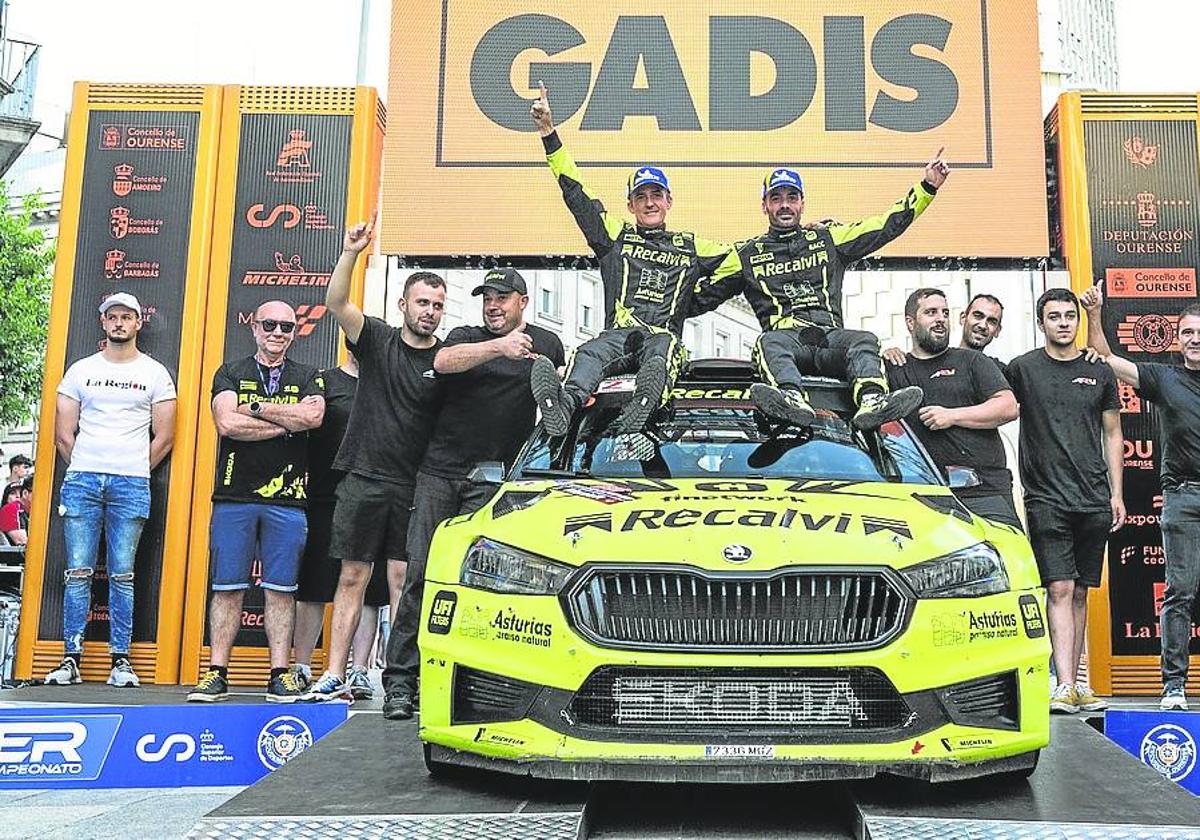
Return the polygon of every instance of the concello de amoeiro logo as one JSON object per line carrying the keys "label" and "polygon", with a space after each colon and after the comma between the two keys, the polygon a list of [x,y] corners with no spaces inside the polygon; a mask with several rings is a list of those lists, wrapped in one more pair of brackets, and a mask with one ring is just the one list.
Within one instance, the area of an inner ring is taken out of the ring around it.
{"label": "concello de amoeiro logo", "polygon": [[1133,136],[1124,141],[1123,148],[1126,160],[1131,164],[1143,169],[1147,169],[1151,167],[1157,162],[1159,145],[1146,142],[1141,136]]}

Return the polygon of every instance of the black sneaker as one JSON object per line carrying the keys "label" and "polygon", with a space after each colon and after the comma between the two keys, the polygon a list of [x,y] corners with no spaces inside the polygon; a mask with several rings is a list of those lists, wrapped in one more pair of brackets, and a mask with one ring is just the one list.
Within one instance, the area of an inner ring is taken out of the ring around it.
{"label": "black sneaker", "polygon": [[265,701],[279,703],[291,703],[309,698],[310,692],[304,685],[301,678],[293,671],[289,670],[269,680],[265,695]]}
{"label": "black sneaker", "polygon": [[411,719],[414,714],[415,704],[413,695],[405,690],[389,692],[386,696],[383,705],[382,712],[385,719],[392,720],[404,720]]}
{"label": "black sneaker", "polygon": [[782,390],[763,383],[756,383],[751,386],[750,393],[751,400],[762,413],[771,419],[799,427],[811,426],[815,418],[815,411],[807,401],[803,393],[792,389]]}
{"label": "black sneaker", "polygon": [[623,409],[616,423],[616,434],[629,434],[642,431],[653,412],[660,406],[667,381],[667,368],[665,360],[661,357],[655,355],[643,364],[637,374],[633,396]]}
{"label": "black sneaker", "polygon": [[855,427],[864,430],[876,429],[885,423],[906,417],[920,405],[924,397],[923,390],[917,386],[910,386],[886,393],[871,391],[863,396],[852,422]]}
{"label": "black sneaker", "polygon": [[565,395],[560,377],[552,361],[545,356],[539,355],[533,361],[530,377],[530,387],[541,414],[543,426],[550,436],[559,437],[566,434],[571,418],[565,407]]}
{"label": "black sneaker", "polygon": [[187,702],[214,702],[228,699],[228,684],[226,678],[214,669],[209,669],[200,679],[195,687],[187,696]]}

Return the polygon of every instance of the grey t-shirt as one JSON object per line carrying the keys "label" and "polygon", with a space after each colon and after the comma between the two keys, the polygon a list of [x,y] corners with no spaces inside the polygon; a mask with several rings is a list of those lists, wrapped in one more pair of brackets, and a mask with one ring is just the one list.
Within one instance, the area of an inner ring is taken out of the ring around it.
{"label": "grey t-shirt", "polygon": [[1104,411],[1118,411],[1120,406],[1115,376],[1107,365],[1088,362],[1082,354],[1070,361],[1057,361],[1040,348],[1017,357],[1008,366],[1009,380],[1021,408],[1019,465],[1026,503],[1046,503],[1062,510],[1077,512],[1109,511],[1110,492],[1103,446],[1102,415]]}

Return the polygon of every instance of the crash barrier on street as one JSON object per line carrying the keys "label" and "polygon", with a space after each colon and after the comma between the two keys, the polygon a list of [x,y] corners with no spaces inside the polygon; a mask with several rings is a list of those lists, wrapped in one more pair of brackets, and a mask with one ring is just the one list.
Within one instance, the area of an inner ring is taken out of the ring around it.
{"label": "crash barrier on street", "polygon": [[196,706],[155,705],[19,706],[0,708],[0,789],[65,788],[87,789],[249,785],[298,756],[347,720],[347,703],[281,705],[277,704],[229,704]]}

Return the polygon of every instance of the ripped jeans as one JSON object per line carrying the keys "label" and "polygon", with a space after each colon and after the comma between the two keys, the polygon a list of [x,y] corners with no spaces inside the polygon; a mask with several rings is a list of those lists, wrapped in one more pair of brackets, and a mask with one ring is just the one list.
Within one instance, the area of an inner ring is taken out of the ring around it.
{"label": "ripped jeans", "polygon": [[61,487],[60,497],[67,556],[67,566],[64,596],[64,637],[66,654],[81,653],[91,604],[91,583],[97,562],[100,534],[103,527],[106,543],[106,564],[109,586],[110,651],[117,654],[128,653],[131,641],[134,588],[134,564],[141,533],[150,511],[149,478],[88,472],[67,472]]}

